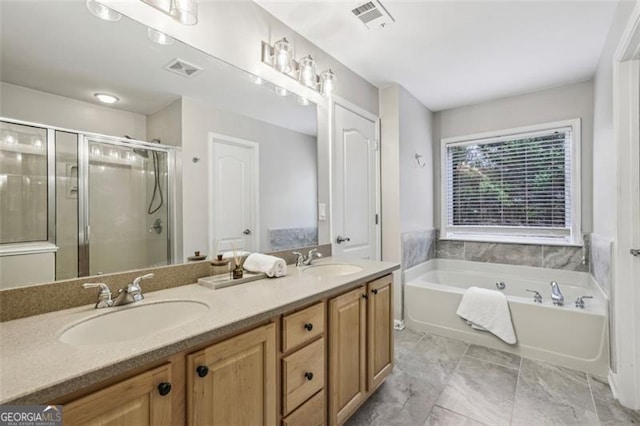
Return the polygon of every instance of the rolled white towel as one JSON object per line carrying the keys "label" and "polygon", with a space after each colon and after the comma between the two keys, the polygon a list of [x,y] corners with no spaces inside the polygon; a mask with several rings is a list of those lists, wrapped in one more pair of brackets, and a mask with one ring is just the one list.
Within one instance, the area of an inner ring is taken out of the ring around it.
{"label": "rolled white towel", "polygon": [[253,253],[248,256],[243,265],[245,269],[251,272],[265,273],[269,277],[281,277],[287,275],[287,265],[283,258],[257,253]]}
{"label": "rolled white towel", "polygon": [[[234,259],[234,252],[232,251],[226,251],[228,252],[224,252],[222,256],[224,260],[225,259]],[[238,257],[242,257],[247,256],[251,254],[251,252],[245,251],[237,251],[236,253]]]}

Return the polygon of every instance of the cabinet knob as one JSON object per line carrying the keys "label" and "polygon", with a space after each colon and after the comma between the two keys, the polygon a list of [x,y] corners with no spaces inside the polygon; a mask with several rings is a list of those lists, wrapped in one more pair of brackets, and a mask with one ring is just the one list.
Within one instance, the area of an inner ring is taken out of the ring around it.
{"label": "cabinet knob", "polygon": [[158,385],[158,389],[159,393],[161,396],[165,396],[169,394],[172,388],[172,387],[171,383],[167,382],[163,382]]}
{"label": "cabinet knob", "polygon": [[376,295],[378,294],[378,289],[373,289],[372,292],[375,296]]}
{"label": "cabinet knob", "polygon": [[307,380],[311,381],[312,380],[314,376],[312,372],[305,372],[304,376]]}
{"label": "cabinet knob", "polygon": [[209,369],[207,366],[198,366],[196,369],[196,371],[199,377],[204,377],[208,375]]}
{"label": "cabinet knob", "polygon": [[306,323],[305,322],[304,327],[307,331],[312,331],[313,327],[313,324],[311,323]]}
{"label": "cabinet knob", "polygon": [[367,294],[363,294],[362,297],[362,298],[367,299],[368,299],[368,295]]}

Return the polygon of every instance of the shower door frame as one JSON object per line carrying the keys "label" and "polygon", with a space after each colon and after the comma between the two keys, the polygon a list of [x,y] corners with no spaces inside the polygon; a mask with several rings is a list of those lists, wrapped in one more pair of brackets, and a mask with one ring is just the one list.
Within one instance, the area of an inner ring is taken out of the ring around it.
{"label": "shower door frame", "polygon": [[174,219],[176,171],[176,148],[137,140],[78,132],[78,259],[78,277],[90,276],[90,243],[91,235],[89,219],[89,163],[90,159],[89,144],[92,142],[105,144],[132,149],[136,148],[165,153],[167,157],[167,222],[165,227],[167,231],[167,266],[175,263],[174,249]]}

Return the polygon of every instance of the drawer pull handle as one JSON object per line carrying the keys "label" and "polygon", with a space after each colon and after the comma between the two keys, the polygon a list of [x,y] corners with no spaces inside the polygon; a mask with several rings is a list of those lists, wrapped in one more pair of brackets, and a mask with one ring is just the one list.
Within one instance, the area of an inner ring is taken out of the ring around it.
{"label": "drawer pull handle", "polygon": [[307,331],[312,331],[313,327],[313,324],[311,323],[306,323],[305,322],[304,327]]}
{"label": "drawer pull handle", "polygon": [[304,376],[307,380],[311,381],[312,380],[314,376],[312,372],[305,372]]}
{"label": "drawer pull handle", "polygon": [[372,292],[375,296],[376,295],[378,294],[378,289],[373,289]]}
{"label": "drawer pull handle", "polygon": [[208,375],[209,369],[207,366],[198,366],[196,369],[196,371],[199,377],[204,377]]}
{"label": "drawer pull handle", "polygon": [[161,396],[165,396],[169,394],[172,388],[171,383],[167,382],[163,382],[158,385],[158,389],[159,393]]}

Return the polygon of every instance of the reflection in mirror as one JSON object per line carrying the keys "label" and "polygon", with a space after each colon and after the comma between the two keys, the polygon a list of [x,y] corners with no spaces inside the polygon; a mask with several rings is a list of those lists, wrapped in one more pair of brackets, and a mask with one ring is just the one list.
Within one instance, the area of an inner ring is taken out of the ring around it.
{"label": "reflection in mirror", "polygon": [[[317,244],[317,153],[315,105],[176,40],[164,45],[157,32],[124,16],[118,21],[102,21],[90,13],[83,2],[2,2],[0,18],[0,115],[2,119],[0,156],[0,288],[181,262],[198,250],[209,256],[233,247],[268,252]],[[110,104],[99,101],[98,94],[111,95]]]}

